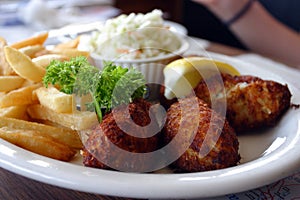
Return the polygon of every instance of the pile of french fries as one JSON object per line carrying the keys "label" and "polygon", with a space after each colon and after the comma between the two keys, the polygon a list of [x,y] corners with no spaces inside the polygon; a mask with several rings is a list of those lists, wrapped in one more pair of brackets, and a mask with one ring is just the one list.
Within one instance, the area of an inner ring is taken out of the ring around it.
{"label": "pile of french fries", "polygon": [[81,138],[77,132],[88,129],[97,123],[97,118],[95,112],[81,111],[77,111],[75,96],[63,93],[53,86],[44,87],[42,81],[46,72],[46,68],[52,60],[57,60],[64,61],[77,56],[89,56],[88,52],[76,50],[79,42],[79,38],[53,46],[50,50],[45,44],[49,34],[45,32],[12,44],[8,45],[5,39],[0,37],[0,138],[1,138],[20,147],[38,154],[62,161],[70,161],[82,147]]}

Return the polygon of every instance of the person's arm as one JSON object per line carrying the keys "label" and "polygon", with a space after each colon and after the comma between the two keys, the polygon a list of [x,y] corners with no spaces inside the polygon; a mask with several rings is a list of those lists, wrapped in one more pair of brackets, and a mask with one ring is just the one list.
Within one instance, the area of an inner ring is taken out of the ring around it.
{"label": "person's arm", "polygon": [[[268,13],[268,11],[256,0],[247,11],[229,27],[240,40],[250,49],[258,53],[284,61],[300,68],[300,36],[299,34],[278,21]],[[193,0],[205,5],[223,21],[225,22],[229,20],[247,4],[248,0]]]}

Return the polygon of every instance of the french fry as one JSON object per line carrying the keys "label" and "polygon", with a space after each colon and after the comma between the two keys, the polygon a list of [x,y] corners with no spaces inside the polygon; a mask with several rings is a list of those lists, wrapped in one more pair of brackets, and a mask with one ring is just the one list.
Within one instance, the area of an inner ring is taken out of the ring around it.
{"label": "french fry", "polygon": [[25,80],[22,85],[21,87],[26,87],[37,84],[37,83],[30,81],[25,79]]}
{"label": "french fry", "polygon": [[76,104],[79,105],[81,111],[85,111],[88,110],[87,104],[88,102],[92,102],[93,100],[91,95],[89,94],[85,95],[84,95],[79,98],[75,98],[76,100]]}
{"label": "french fry", "polygon": [[20,147],[41,155],[55,159],[63,161],[69,161],[73,158],[76,153],[76,151],[65,145],[53,140],[53,138],[44,136],[44,135],[39,132],[28,130],[12,129],[7,127],[3,127],[1,128],[0,129],[0,138],[1,138]]}
{"label": "french fry", "polygon": [[83,130],[88,129],[97,124],[98,122],[97,116],[94,112],[84,111],[82,112],[77,110],[72,113],[58,113],[44,106],[40,105],[36,104],[38,105],[32,105],[28,107],[27,111],[30,117],[34,119],[38,119],[47,120],[60,124],[65,127],[69,128],[73,130]]}
{"label": "french fry", "polygon": [[4,117],[0,117],[0,127],[7,127],[15,129],[30,130],[39,132],[44,135],[42,136],[48,137],[46,136],[51,137],[58,141],[59,142],[68,146],[72,148],[81,149],[82,147],[82,143],[77,132],[76,131],[60,127],[56,127],[43,124],[39,123],[26,121],[17,119]]}
{"label": "french fry", "polygon": [[31,58],[24,54],[19,51],[18,50],[8,46],[7,45],[4,49],[6,58],[11,67],[12,67],[17,74],[25,79],[35,82],[41,82],[46,72],[45,69],[37,65],[32,62]]}
{"label": "french fry", "polygon": [[8,93],[4,92],[0,92],[0,99],[6,95]]}
{"label": "french fry", "polygon": [[47,49],[43,49],[45,50],[42,50],[36,53],[35,56],[36,57],[42,56],[45,55],[51,54],[51,52]]}
{"label": "french fry", "polygon": [[7,46],[7,43],[5,39],[1,37],[0,38],[0,75],[11,75],[16,74],[12,68],[10,66],[6,59],[4,51],[4,47]]}
{"label": "french fry", "polygon": [[42,105],[48,108],[53,110],[58,113],[72,113],[76,108],[75,102],[73,96],[73,95],[66,94],[60,91],[54,87],[49,86],[48,88],[44,87],[41,87],[35,90],[35,92],[40,103]]}
{"label": "french fry", "polygon": [[26,39],[16,42],[10,45],[10,47],[17,49],[24,48],[22,47],[37,45],[43,45],[46,40],[47,40],[48,36],[48,32],[44,32]]}
{"label": "french fry", "polygon": [[32,62],[41,67],[45,68],[50,65],[50,64],[52,60],[65,61],[66,61],[70,59],[66,56],[59,54],[47,54],[45,55],[39,56],[35,58],[32,59]]}
{"label": "french fry", "polygon": [[21,87],[25,80],[22,77],[18,76],[0,76],[0,92],[7,92]]}
{"label": "french fry", "polygon": [[68,95],[60,92],[54,87],[48,88],[42,87],[42,80],[46,72],[46,69],[50,64],[52,60],[66,61],[73,57],[82,56],[89,57],[89,52],[85,51],[81,51],[77,49],[79,42],[79,37],[68,42],[56,45],[51,49],[45,47],[44,44],[48,37],[48,33],[46,32],[9,45],[8,45],[5,39],[0,37],[0,137],[14,144],[23,148],[42,155],[59,160],[68,161],[74,157],[78,149],[82,149],[83,145],[78,132],[89,129],[98,123],[97,115],[93,112],[76,110],[76,103],[73,95]]}
{"label": "french fry", "polygon": [[56,127],[63,128],[67,128],[63,126],[54,122],[47,120],[38,120],[36,118],[34,122],[40,123],[46,125]]}
{"label": "french fry", "polygon": [[27,46],[19,49],[19,51],[28,56],[31,58],[33,58],[37,55],[35,54],[45,49],[46,48],[42,45],[34,45],[32,46]]}
{"label": "french fry", "polygon": [[5,94],[0,96],[0,108],[3,108],[18,105],[26,105],[38,103],[39,102],[36,102],[32,96],[33,91],[39,87],[43,86],[42,85],[41,83],[36,83],[38,84],[31,85],[14,90],[11,91]]}
{"label": "french fry", "polygon": [[60,49],[56,48],[58,49],[54,49],[50,51],[54,54],[58,54],[66,56],[70,58],[76,57],[78,56],[82,56],[89,57],[90,53],[87,51],[83,51],[76,49]]}
{"label": "french fry", "polygon": [[6,117],[19,119],[26,120],[28,118],[26,113],[27,107],[26,105],[21,105],[17,106],[13,106],[4,108],[0,108],[0,117]]}
{"label": "french fry", "polygon": [[80,36],[76,37],[75,39],[62,43],[58,44],[53,48],[58,49],[75,49],[77,48],[80,41]]}

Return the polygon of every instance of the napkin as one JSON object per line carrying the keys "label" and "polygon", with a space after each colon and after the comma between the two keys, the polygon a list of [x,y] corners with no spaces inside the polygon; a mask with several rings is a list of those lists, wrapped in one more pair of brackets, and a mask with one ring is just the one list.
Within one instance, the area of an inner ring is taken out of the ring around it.
{"label": "napkin", "polygon": [[69,24],[80,23],[86,23],[98,20],[105,20],[118,14],[119,10],[109,5],[107,0],[98,1],[97,5],[94,1],[92,3],[96,5],[90,5],[91,3],[90,1],[81,1],[80,5],[77,1],[73,1],[69,0],[65,1],[59,1],[60,4],[53,4],[53,2],[44,0],[31,0],[23,6],[20,6],[17,12],[19,18],[26,26],[33,27],[37,30],[43,30],[48,29],[59,28]]}
{"label": "napkin", "polygon": [[19,8],[18,13],[19,18],[27,25],[36,27],[38,29],[53,28],[57,28],[65,25],[72,22],[73,15],[74,16],[76,16],[77,12],[75,8],[70,9],[65,12],[63,12],[57,8],[53,8],[48,5],[46,1],[40,0],[32,0],[23,7]]}

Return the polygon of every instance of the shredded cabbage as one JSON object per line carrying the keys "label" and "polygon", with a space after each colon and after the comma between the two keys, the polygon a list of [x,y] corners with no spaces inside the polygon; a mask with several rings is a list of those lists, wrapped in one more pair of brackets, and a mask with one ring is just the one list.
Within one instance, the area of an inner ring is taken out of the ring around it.
{"label": "shredded cabbage", "polygon": [[91,34],[82,38],[80,42],[79,48],[92,52],[106,59],[116,59],[129,60],[149,58],[167,54],[175,51],[180,48],[181,42],[174,32],[170,31],[169,28],[164,25],[164,21],[162,17],[162,11],[156,9],[151,12],[145,14],[137,13],[139,14],[132,13],[128,15],[124,14],[112,19],[107,20],[99,30],[94,32]]}

